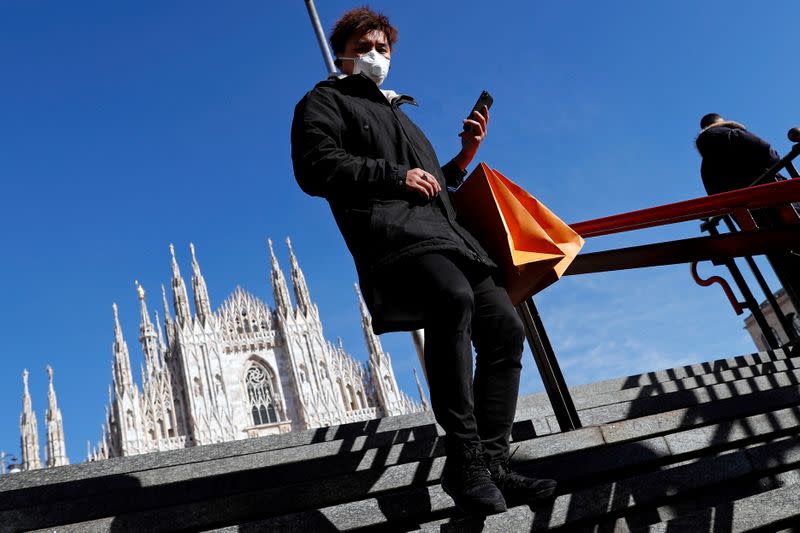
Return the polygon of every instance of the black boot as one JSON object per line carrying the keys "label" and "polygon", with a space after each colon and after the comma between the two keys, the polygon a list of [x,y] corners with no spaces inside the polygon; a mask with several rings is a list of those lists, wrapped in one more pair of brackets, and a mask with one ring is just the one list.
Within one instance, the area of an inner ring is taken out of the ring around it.
{"label": "black boot", "polygon": [[555,491],[557,483],[551,479],[540,479],[525,476],[510,470],[507,459],[490,462],[489,468],[492,480],[500,490],[510,505],[530,504],[537,500],[549,498]]}
{"label": "black boot", "polygon": [[478,442],[474,443],[447,441],[447,457],[442,475],[441,484],[442,488],[454,501],[456,506],[464,513],[483,516],[504,512],[507,508],[503,496],[491,479],[483,446]]}

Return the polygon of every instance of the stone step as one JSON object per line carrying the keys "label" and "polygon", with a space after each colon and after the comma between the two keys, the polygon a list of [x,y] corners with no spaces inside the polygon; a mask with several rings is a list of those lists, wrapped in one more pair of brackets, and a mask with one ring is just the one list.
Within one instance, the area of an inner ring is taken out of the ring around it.
{"label": "stone step", "polygon": [[[675,500],[677,495],[696,503],[699,493],[710,487],[724,483],[727,490],[715,489],[712,493],[719,497],[764,491],[766,484],[754,477],[776,468],[796,468],[800,460],[800,437],[794,436],[740,450],[729,450],[707,456],[660,465],[627,479],[614,476],[612,481],[605,481],[588,487],[578,482],[579,470],[572,470],[573,479],[561,485],[574,487],[550,504],[543,504],[532,510],[527,506],[511,509],[509,513],[488,518],[484,531],[538,530],[597,521],[603,517],[629,513],[637,507],[647,507],[663,500]],[[468,520],[453,519],[452,501],[443,493],[438,484],[379,496],[365,500],[273,518],[242,526],[243,530],[323,531],[380,530],[388,527],[406,530],[422,526],[426,531],[437,530],[444,525],[451,528],[474,528],[479,525]],[[779,424],[783,426],[800,411],[778,413]],[[756,430],[764,420],[753,418],[739,422]],[[215,530],[230,532],[239,530],[239,525]],[[424,524],[419,523],[421,518],[435,519]]]}
{"label": "stone step", "polygon": [[150,469],[184,465],[251,454],[338,441],[344,441],[356,448],[385,445],[390,442],[398,443],[417,438],[432,438],[436,433],[433,416],[426,413],[417,413],[294,432],[207,445],[110,459],[102,461],[23,472],[0,480],[0,508],[4,508],[4,497],[8,491],[95,478],[106,475],[122,475]]}
{"label": "stone step", "polygon": [[[296,463],[303,460],[337,456],[349,452],[359,452],[405,443],[423,443],[408,449],[427,449],[441,431],[426,415],[412,415],[343,426],[276,436],[273,443],[269,437],[228,443],[229,451],[224,444],[116,459],[101,462],[28,472],[8,477],[0,482],[0,510],[17,506],[37,499],[42,502],[58,500],[74,490],[76,481],[87,480],[80,488],[84,494],[107,491],[106,483],[99,481],[127,475],[136,477],[137,473],[155,469],[169,469],[182,471],[187,475],[189,465],[229,462],[237,466],[247,462],[259,463],[264,454],[272,451],[270,465]],[[779,385],[798,381],[798,375],[779,373],[740,380],[732,384],[678,391],[673,393],[588,409],[581,412],[582,417],[597,425],[648,413],[656,413],[677,405],[695,405],[711,399],[729,396],[733,390],[743,395]],[[555,420],[540,419],[536,420],[518,420],[511,435],[518,441],[553,432],[540,429]],[[770,390],[760,401],[771,401],[770,406],[776,406],[783,402],[793,401],[793,396],[785,397],[787,390]],[[418,423],[423,420],[429,423],[408,428],[402,426],[407,422]],[[748,399],[739,399],[744,403],[750,403]]]}
{"label": "stone step", "polygon": [[[506,513],[488,517],[478,530],[489,532],[522,531],[536,531],[567,527],[571,530],[620,531],[639,531],[672,516],[667,523],[700,513],[708,508],[724,508],[735,500],[757,497],[780,486],[791,485],[797,490],[800,477],[800,437],[792,436],[775,441],[668,465],[657,470],[576,490],[560,495],[551,503],[543,503],[534,507],[522,506],[512,508]],[[424,523],[419,530],[427,531],[473,530],[478,525],[475,520],[460,518],[445,518]],[[696,527],[676,528],[669,531],[729,531],[721,521],[716,523],[719,528],[707,528],[708,522],[686,520],[679,525]],[[785,509],[779,518],[787,518]]]}
{"label": "stone step", "polygon": [[[122,514],[114,518],[101,519],[100,524],[140,524],[155,528],[178,529],[193,529],[227,523],[236,523],[271,514],[284,514],[288,510],[300,515],[302,520],[319,520],[319,512],[308,508],[330,508],[329,513],[338,513],[337,508],[341,509],[342,515],[361,517],[374,511],[375,506],[386,509],[404,508],[411,512],[415,509],[427,517],[432,512],[452,512],[452,508],[433,509],[437,494],[425,501],[425,494],[419,490],[406,493],[408,489],[434,490],[426,486],[438,482],[443,458],[393,465],[378,471],[372,468],[359,472],[291,485],[284,485],[280,481],[273,487],[248,486],[249,492],[231,495],[223,486],[219,492],[191,490],[192,494],[208,501],[174,505],[167,508]],[[725,450],[751,442],[778,437],[782,433],[798,431],[798,409],[784,410],[642,440],[612,444],[603,444],[602,428],[585,428],[574,432],[536,439],[522,443],[515,456],[521,470],[550,476],[555,472],[563,488],[571,491],[585,485],[601,482],[673,462],[690,460],[693,454],[706,454],[711,450]],[[82,523],[74,531],[94,527],[97,523]],[[286,517],[274,518],[287,526]],[[401,493],[399,501],[394,499],[396,490]],[[354,527],[364,527],[363,521],[359,520]],[[362,505],[368,510],[358,512]]]}
{"label": "stone step", "polygon": [[[751,395],[756,395],[782,387],[789,387],[800,384],[800,370],[785,371],[748,378],[739,379],[714,385],[663,393],[655,396],[646,396],[632,400],[583,409],[579,412],[582,423],[587,426],[634,418],[649,414],[709,403],[721,400]],[[555,422],[555,417],[546,417],[551,427]]]}
{"label": "stone step", "polygon": [[[793,348],[786,348],[755,353],[666,369],[569,387],[571,393],[576,403],[581,402],[583,398],[590,398],[602,394],[619,392],[630,389],[658,390],[659,385],[666,383],[692,379],[703,380],[705,376],[727,372],[735,373],[740,371],[744,373],[738,378],[753,377],[747,374],[747,367],[760,367],[778,361],[800,357],[800,345]],[[520,398],[519,406],[523,408],[535,407],[547,404],[547,396],[543,393],[537,393]]]}
{"label": "stone step", "polygon": [[[321,472],[326,476],[361,474],[366,470],[410,464],[417,468],[430,468],[442,451],[436,443],[437,428],[426,415],[408,415],[289,434],[147,455],[17,474],[0,481],[0,509],[21,511],[26,509],[39,519],[49,518],[56,525],[57,514],[68,520],[92,507],[91,502],[118,499],[125,503],[117,509],[122,513],[159,505],[177,505],[188,500],[188,496],[171,491],[169,487],[193,486],[192,497],[203,494],[202,485],[212,495],[219,493],[212,488],[228,487],[221,495],[257,489],[268,476],[272,485],[312,480]],[[633,439],[648,433],[670,431],[682,423],[697,425],[760,409],[772,409],[797,401],[798,388],[789,386],[763,392],[780,384],[798,383],[798,376],[792,372],[769,373],[768,365],[785,365],[788,370],[795,361],[781,350],[719,361],[699,366],[728,373],[733,365],[747,373],[745,361],[757,368],[757,377],[686,390],[675,384],[676,392],[585,409],[581,416],[594,417],[597,423],[622,419],[638,412],[637,424],[621,423],[605,427],[595,444]],[[663,416],[653,414],[677,404],[689,406],[682,412]],[[729,396],[731,403],[712,407],[698,404]],[[87,516],[107,516],[110,508],[101,505]],[[59,501],[58,512],[34,510],[49,507]],[[529,441],[524,431],[515,431],[515,439]],[[546,442],[558,444],[560,438],[553,434]],[[533,421],[520,420],[515,429],[526,423],[533,425]],[[677,376],[691,366],[672,372]],[[622,390],[628,395],[633,389],[629,387]],[[751,401],[750,395],[758,395],[757,401]],[[725,379],[739,377],[733,373]]]}
{"label": "stone step", "polygon": [[[677,527],[672,531],[730,531],[725,519],[727,513],[713,515],[729,509],[734,501],[748,498],[774,490],[790,484],[797,490],[800,486],[796,484],[800,470],[797,469],[770,473],[760,478],[747,476],[689,493],[675,495],[656,506],[640,505],[626,510],[622,516],[609,515],[591,524],[591,529],[598,531],[638,532],[663,527],[663,522],[668,522],[680,517],[695,515],[695,528]],[[784,479],[788,477],[793,479],[788,484]],[[769,531],[775,531],[774,527],[768,527]],[[712,527],[716,521],[717,528]]]}
{"label": "stone step", "polygon": [[[25,472],[0,480],[0,494],[15,490],[95,478],[99,476],[130,474],[155,467],[177,466],[275,450],[307,446],[324,442],[344,441],[355,450],[432,438],[442,431],[435,426],[432,415],[420,413],[295,432],[285,434],[106,460],[99,462]],[[698,377],[716,372],[727,372],[725,379],[739,379],[797,367],[800,363],[793,354],[780,350],[775,350],[633,376],[572,388],[577,404],[586,413],[587,421],[585,425],[608,422],[611,418],[598,415],[597,408],[624,403],[611,413],[614,420],[624,418],[630,412],[634,414],[641,412],[631,402],[655,394],[653,387],[657,382],[663,392],[687,390],[701,386]],[[520,440],[559,431],[546,395],[539,393],[520,397],[514,431],[515,439]],[[611,394],[615,388],[628,383],[644,384],[637,389],[627,385],[618,391],[619,397]],[[656,400],[650,408],[658,410],[670,402]],[[742,374],[730,373],[737,368]],[[0,509],[4,508],[0,497]]]}
{"label": "stone step", "polygon": [[[762,352],[758,354],[694,366],[714,368],[718,369],[701,375],[678,377],[639,387],[628,387],[618,390],[604,390],[603,383],[615,383],[619,380],[611,380],[594,385],[570,389],[576,408],[579,412],[591,409],[644,398],[662,396],[666,394],[713,386],[746,379],[800,370],[800,358],[794,356],[788,357],[782,349],[774,352]],[[516,419],[529,419],[534,420],[544,418],[554,423],[553,410],[543,392],[519,398]],[[680,372],[674,369],[663,373],[684,374],[685,370]],[[742,366],[730,368],[734,363],[741,363]],[[752,361],[751,365],[744,365],[744,361]],[[584,422],[585,426],[595,422]]]}
{"label": "stone step", "polygon": [[[650,393],[638,398],[623,398],[618,401],[607,402],[607,398],[599,398],[595,401],[598,405],[578,410],[579,418],[584,426],[600,425],[685,408],[738,398],[747,398],[753,395],[772,394],[779,388],[790,387],[800,383],[800,370],[789,370],[738,379],[713,385],[690,388],[681,388],[680,384],[655,396]],[[555,433],[560,431],[555,416],[549,415],[539,418],[547,409],[538,409],[534,410],[518,409],[512,434],[513,440],[526,439]]]}
{"label": "stone step", "polygon": [[[132,482],[136,487],[159,492],[160,486],[193,482],[198,485],[205,479],[210,486],[215,486],[215,477],[234,476],[242,477],[241,486],[261,485],[260,475],[268,475],[273,482],[292,483],[305,480],[312,481],[322,472],[329,476],[372,470],[415,461],[428,461],[442,455],[441,445],[432,438],[422,438],[418,440],[381,448],[342,446],[344,441],[332,441],[299,447],[275,450],[175,466],[167,464],[122,476],[106,476],[68,483],[58,483],[40,488],[6,492],[0,503],[4,508],[31,508],[62,500],[65,506],[77,492],[88,500],[95,494],[98,499],[111,498],[111,493],[128,491]],[[647,436],[719,421],[736,416],[744,416],[760,410],[771,410],[800,402],[800,388],[795,386],[776,389],[759,394],[757,398],[737,397],[722,401],[616,423],[588,429],[597,438],[585,442],[593,445],[639,439]],[[553,455],[567,442],[584,443],[574,436],[588,434],[582,430],[566,434],[558,434],[523,442],[523,451],[529,448],[530,457]],[[164,494],[160,497],[178,504],[180,495]],[[518,451],[516,457],[521,459],[523,455]]]}
{"label": "stone step", "polygon": [[714,531],[739,532],[759,530],[764,531],[776,531],[781,528],[785,531],[797,531],[798,515],[800,508],[800,484],[793,483],[775,489],[732,501],[722,502],[714,506],[699,510],[691,514],[682,515],[667,521],[652,525],[648,530],[653,533],[684,531]]}

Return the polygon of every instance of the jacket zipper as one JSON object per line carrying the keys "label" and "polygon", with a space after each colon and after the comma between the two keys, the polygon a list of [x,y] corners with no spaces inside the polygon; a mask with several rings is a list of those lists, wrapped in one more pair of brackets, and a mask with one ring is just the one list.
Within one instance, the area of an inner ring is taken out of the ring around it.
{"label": "jacket zipper", "polygon": [[[444,204],[444,201],[440,200],[444,209],[446,219],[453,230],[462,240],[467,248],[472,254],[475,260],[482,264],[488,264],[487,260],[473,248],[469,241],[459,230],[453,223],[449,212]],[[389,105],[395,120],[400,127],[406,140],[410,146],[419,164],[423,164],[414,144],[411,140],[396,112],[396,107],[394,103],[389,103]]]}

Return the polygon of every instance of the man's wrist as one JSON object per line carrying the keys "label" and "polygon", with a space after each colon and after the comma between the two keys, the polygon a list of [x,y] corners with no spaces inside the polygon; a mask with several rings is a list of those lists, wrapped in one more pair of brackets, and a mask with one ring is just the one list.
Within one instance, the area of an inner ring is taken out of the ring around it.
{"label": "man's wrist", "polygon": [[391,188],[394,191],[405,191],[406,177],[410,169],[409,165],[395,165],[395,172],[393,181]]}
{"label": "man's wrist", "polygon": [[465,154],[463,150],[454,157],[453,161],[456,165],[462,172],[466,172],[466,170],[472,160],[472,156]]}

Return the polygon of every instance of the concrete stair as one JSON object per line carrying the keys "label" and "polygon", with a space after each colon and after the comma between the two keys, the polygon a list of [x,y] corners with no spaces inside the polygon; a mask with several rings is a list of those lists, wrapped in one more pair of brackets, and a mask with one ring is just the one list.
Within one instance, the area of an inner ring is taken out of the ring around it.
{"label": "concrete stair", "polygon": [[571,389],[584,428],[561,434],[544,394],[520,397],[513,433],[514,469],[560,481],[556,499],[533,506],[520,506],[482,520],[460,516],[438,484],[444,460],[439,429],[428,415],[411,415],[235,442],[16,474],[0,480],[0,532],[29,530],[56,531],[505,531],[742,531],[754,528],[779,529],[800,521],[800,404],[800,350],[796,347],[609,380]]}

